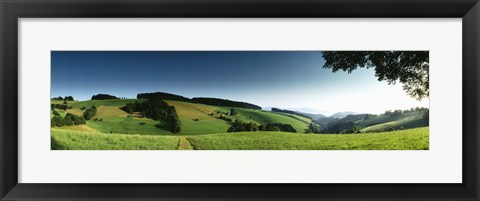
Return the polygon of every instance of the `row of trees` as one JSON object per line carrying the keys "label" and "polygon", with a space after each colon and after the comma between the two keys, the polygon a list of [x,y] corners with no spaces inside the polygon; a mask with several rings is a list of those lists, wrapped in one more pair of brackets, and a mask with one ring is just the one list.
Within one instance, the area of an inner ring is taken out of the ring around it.
{"label": "row of trees", "polygon": [[249,103],[229,100],[225,99],[216,98],[196,97],[190,99],[186,97],[178,95],[168,93],[160,92],[155,92],[153,93],[143,93],[137,94],[137,99],[151,99],[172,100],[196,103],[211,105],[219,106],[232,107],[236,107],[254,109],[261,109],[261,107],[260,106]]}
{"label": "row of trees", "polygon": [[190,100],[189,98],[178,95],[168,93],[160,92],[155,92],[151,93],[141,93],[137,94],[137,99],[153,99],[170,100],[174,100],[179,101],[190,102]]}
{"label": "row of trees", "polygon": [[420,112],[426,112],[430,109],[423,107],[415,107],[417,108],[413,108],[406,110],[389,110],[385,111],[384,115],[386,115],[392,117],[398,117],[402,115],[403,113]]}
{"label": "row of trees", "polygon": [[73,107],[66,105],[68,104],[51,104],[51,108],[52,110],[55,109],[60,109],[65,110],[70,109]]}
{"label": "row of trees", "polygon": [[296,130],[289,124],[273,123],[263,124],[259,124],[261,125],[251,122],[245,122],[238,120],[236,120],[227,131],[228,132],[239,132],[260,131],[275,131],[292,132],[296,132]]}
{"label": "row of trees", "polygon": [[140,112],[143,117],[151,118],[151,119],[160,121],[160,124],[157,125],[157,127],[168,130],[174,133],[177,133],[181,131],[181,124],[177,114],[174,106],[171,106],[162,100],[158,99],[148,99],[145,101],[140,103],[136,101],[135,103],[127,103],[124,107],[120,108],[130,114],[136,112]]}
{"label": "row of trees", "polygon": [[77,125],[86,124],[86,120],[84,118],[71,113],[67,113],[63,119],[60,115],[56,115],[57,113],[55,115],[51,120],[51,127],[56,127],[54,126],[60,127],[64,126]]}
{"label": "row of trees", "polygon": [[209,105],[219,106],[232,107],[236,107],[243,108],[260,110],[261,108],[260,106],[249,103],[244,102],[234,101],[226,99],[214,98],[196,97],[191,99],[191,102],[196,103],[204,104]]}
{"label": "row of trees", "polygon": [[[384,113],[379,115],[369,114],[363,114],[349,115],[344,118],[331,122],[327,124],[326,129],[328,133],[358,133],[362,127],[367,127],[372,125],[379,124],[394,120],[401,119],[403,114],[407,114],[413,112],[423,114],[421,122],[416,123],[415,127],[422,126],[429,126],[429,109],[422,107],[418,107],[407,110],[389,110]],[[394,129],[404,129],[401,127],[395,127]],[[366,120],[369,121],[363,123],[361,122]],[[410,129],[410,126],[406,127]]]}
{"label": "row of trees", "polygon": [[92,100],[100,100],[115,99],[120,99],[117,97],[112,95],[106,94],[96,94],[98,95],[93,95],[91,99]]}
{"label": "row of trees", "polygon": [[[249,103],[229,100],[228,99],[212,98],[199,97],[189,98],[183,96],[162,92],[155,92],[151,93],[141,93],[137,94],[137,99],[150,99],[171,100],[187,102],[205,104],[210,105],[230,107],[236,107],[252,109],[256,109],[260,110],[261,108],[260,106]],[[117,97],[112,95],[106,94],[98,94],[93,96],[92,96],[91,100],[120,99]]]}
{"label": "row of trees", "polygon": [[74,101],[74,98],[71,96],[65,96],[65,98],[64,98],[61,96],[57,97],[52,98],[52,100],[63,100],[70,101]]}

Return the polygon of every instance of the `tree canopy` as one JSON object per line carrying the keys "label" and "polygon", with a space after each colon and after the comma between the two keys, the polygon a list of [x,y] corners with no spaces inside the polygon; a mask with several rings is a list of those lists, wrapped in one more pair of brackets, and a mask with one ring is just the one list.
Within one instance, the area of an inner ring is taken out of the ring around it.
{"label": "tree canopy", "polygon": [[349,73],[358,68],[375,68],[375,75],[379,81],[386,81],[390,84],[394,84],[397,82],[403,83],[403,89],[412,97],[418,100],[429,97],[429,51],[323,51],[322,53],[325,61],[324,68],[330,68],[334,72],[341,70],[345,71]]}
{"label": "tree canopy", "polygon": [[96,94],[98,95],[93,95],[91,99],[92,100],[100,100],[115,99],[120,99],[117,97],[112,95],[106,94]]}
{"label": "tree canopy", "polygon": [[137,94],[137,99],[155,99],[168,100],[172,100],[188,102],[191,100],[189,98],[174,94],[167,93],[163,92],[155,92],[151,93],[141,93]]}

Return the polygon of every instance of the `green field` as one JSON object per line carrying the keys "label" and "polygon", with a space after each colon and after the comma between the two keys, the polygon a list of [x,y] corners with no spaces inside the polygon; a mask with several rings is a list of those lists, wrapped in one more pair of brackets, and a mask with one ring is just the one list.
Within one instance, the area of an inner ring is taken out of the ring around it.
{"label": "green field", "polygon": [[136,135],[114,134],[104,134],[92,131],[84,131],[61,129],[54,128],[52,131],[52,149],[57,150],[66,150],[70,149],[75,150],[183,150],[187,149],[204,150],[429,150],[429,128],[420,128],[389,132],[364,134],[339,135],[335,134],[296,134],[281,132],[251,132],[229,133],[212,134],[191,136],[156,136]]}
{"label": "green field", "polygon": [[178,149],[179,142],[178,137],[170,136],[154,136],[136,135],[114,134],[104,134],[96,132],[72,130],[60,129],[53,128],[51,131],[51,149],[54,150],[173,150]]}
{"label": "green field", "polygon": [[370,122],[366,120],[361,123],[367,124],[366,123],[372,124],[376,123],[375,125],[369,126],[362,129],[361,132],[378,132],[387,131],[390,129],[403,129],[419,127],[421,123],[421,119],[423,118],[423,113],[413,113],[409,114],[405,114],[400,117],[392,119],[388,118],[380,117],[381,118],[371,119],[374,121]]}
{"label": "green field", "polygon": [[[359,121],[358,124],[364,126],[360,134],[304,134],[312,120],[308,118],[291,114],[241,108],[233,108],[238,113],[234,115],[229,115],[231,107],[215,106],[177,101],[166,101],[170,106],[174,106],[181,123],[181,132],[175,133],[155,127],[160,122],[124,112],[121,108],[128,103],[145,101],[140,99],[118,99],[108,100],[69,101],[68,105],[71,109],[63,110],[55,109],[63,117],[67,113],[81,115],[84,111],[79,108],[97,106],[97,114],[84,125],[56,127],[51,129],[52,150],[197,150],[373,150],[424,150],[429,148],[429,127],[418,128],[422,113],[413,113],[394,118],[387,118],[380,116],[371,119]],[[232,122],[221,119],[220,116],[228,117],[232,121],[238,120],[260,124],[275,123],[290,124],[298,133],[263,131],[226,133]],[[407,129],[389,132],[381,132],[389,129]],[[63,101],[52,101],[53,104],[63,104]]]}

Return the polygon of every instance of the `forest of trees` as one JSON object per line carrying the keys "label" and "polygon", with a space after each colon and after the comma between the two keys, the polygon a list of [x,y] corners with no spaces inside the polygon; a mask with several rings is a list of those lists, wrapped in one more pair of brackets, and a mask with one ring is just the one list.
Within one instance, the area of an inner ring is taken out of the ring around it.
{"label": "forest of trees", "polygon": [[190,102],[190,100],[189,98],[178,95],[168,93],[160,92],[155,92],[151,93],[141,93],[137,94],[137,99],[154,99],[169,100],[182,101],[186,102]]}
{"label": "forest of trees", "polygon": [[77,125],[86,124],[86,122],[84,118],[71,113],[67,113],[63,119],[59,114],[59,113],[54,110],[53,115],[54,113],[54,117],[51,118],[51,127],[56,127],[54,126],[60,127],[64,126]]}
{"label": "forest of trees", "polygon": [[261,107],[250,103],[235,101],[225,99],[215,98],[200,97],[188,98],[183,96],[162,92],[155,92],[151,93],[141,93],[137,94],[137,99],[152,99],[171,100],[196,103],[211,105],[219,106],[232,107],[236,107],[252,109],[261,109]]}
{"label": "forest of trees", "polygon": [[64,98],[60,96],[58,97],[52,98],[52,100],[63,100],[63,104],[51,104],[51,108],[52,110],[57,109],[65,110],[70,109],[73,107],[67,105],[68,101],[74,101],[73,97],[71,96],[67,96]]}
{"label": "forest of trees", "polygon": [[195,97],[190,100],[194,103],[199,103],[204,104],[217,106],[234,107],[244,108],[251,109],[255,109],[260,110],[261,108],[260,106],[249,103],[243,102],[233,101],[225,99],[215,98],[209,98],[199,97]]}
{"label": "forest of trees", "polygon": [[120,99],[117,97],[112,95],[106,94],[96,94],[98,95],[93,95],[91,99],[92,100],[100,100],[115,99]]}
{"label": "forest of trees", "polygon": [[126,104],[123,108],[120,108],[130,114],[135,112],[139,112],[144,117],[150,118],[161,122],[157,125],[157,127],[168,130],[174,133],[181,132],[180,121],[177,115],[175,107],[168,104],[162,100],[158,99],[147,99],[146,101],[139,103],[140,102],[130,103]]}
{"label": "forest of trees", "polygon": [[296,130],[289,124],[273,123],[263,124],[259,124],[261,125],[251,122],[244,122],[239,120],[235,120],[232,124],[227,131],[228,132],[239,132],[260,131],[275,131],[292,132],[296,132]]}

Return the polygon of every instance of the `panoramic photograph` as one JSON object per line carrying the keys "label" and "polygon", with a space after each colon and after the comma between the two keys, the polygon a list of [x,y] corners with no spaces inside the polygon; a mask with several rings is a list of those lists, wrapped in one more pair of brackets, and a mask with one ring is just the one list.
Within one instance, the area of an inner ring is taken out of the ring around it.
{"label": "panoramic photograph", "polygon": [[51,90],[50,94],[51,150],[429,150],[429,51],[313,51],[51,51]]}

